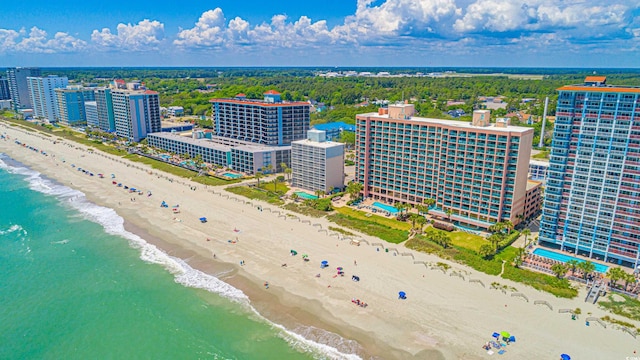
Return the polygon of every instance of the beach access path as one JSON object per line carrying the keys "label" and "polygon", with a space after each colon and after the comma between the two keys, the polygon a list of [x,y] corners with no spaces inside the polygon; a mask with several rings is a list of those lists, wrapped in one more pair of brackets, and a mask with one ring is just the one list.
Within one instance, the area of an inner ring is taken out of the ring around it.
{"label": "beach access path", "polygon": [[[622,359],[633,354],[639,347],[636,339],[621,331],[572,320],[569,314],[558,313],[559,309],[581,308],[583,314],[600,317],[608,314],[593,305],[584,303],[584,290],[575,300],[559,299],[524,285],[484,274],[458,264],[448,262],[364,235],[358,236],[368,242],[355,247],[326,230],[335,225],[324,219],[310,218],[226,192],[222,187],[207,187],[95,150],[90,152],[85,146],[9,126],[0,121],[0,133],[9,136],[9,140],[0,140],[0,151],[63,184],[81,191],[93,202],[113,209],[134,227],[160,240],[157,245],[169,254],[181,257],[193,267],[209,273],[221,263],[229,269],[221,278],[244,291],[264,316],[308,337],[314,337],[313,333],[301,331],[310,327],[324,328],[360,345],[331,343],[342,351],[354,351],[364,358],[395,359],[483,359],[492,358],[481,348],[495,331],[507,331],[516,336],[517,342],[508,346],[501,358],[520,359],[555,359],[563,352],[579,359]],[[505,292],[489,288],[493,281],[518,290]],[[112,180],[140,190],[144,194],[131,193],[115,185]],[[448,263],[453,269],[444,272],[434,265],[438,262]],[[95,174],[102,173],[105,177],[90,176],[78,171],[78,166]],[[535,300],[547,301],[554,309],[534,304]],[[368,303],[365,308],[354,305],[353,298]],[[40,151],[34,151],[18,145],[15,139]],[[407,300],[398,300],[399,291],[407,292]],[[342,267],[346,276],[336,276],[336,267]],[[330,263],[324,270],[319,267],[323,259]],[[524,293],[527,298],[512,296],[512,292]],[[180,213],[174,214],[171,208],[178,204]],[[359,276],[360,282],[351,281],[352,274]],[[307,263],[301,259],[304,253],[311,259]],[[162,200],[168,204],[168,208],[159,207]],[[199,217],[207,217],[207,223],[200,222]],[[298,255],[292,256],[289,250],[296,250]],[[263,285],[266,280],[270,284],[267,290]],[[323,342],[320,336],[311,340]],[[387,247],[398,250],[383,251]]]}

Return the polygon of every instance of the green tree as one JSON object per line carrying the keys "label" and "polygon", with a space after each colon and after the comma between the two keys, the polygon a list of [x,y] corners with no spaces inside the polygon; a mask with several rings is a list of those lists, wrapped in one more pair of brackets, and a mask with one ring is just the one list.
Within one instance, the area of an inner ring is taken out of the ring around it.
{"label": "green tree", "polygon": [[451,209],[447,209],[446,208],[445,213],[447,217],[449,222],[451,221],[452,210]]}
{"label": "green tree", "polygon": [[625,277],[626,273],[625,271],[620,268],[616,267],[612,267],[608,270],[607,275],[610,280],[610,286],[614,288],[617,283],[617,281]]}
{"label": "green tree", "polygon": [[260,179],[264,177],[264,174],[261,172],[256,172],[255,177],[257,181],[257,186],[259,189],[260,185]]}
{"label": "green tree", "polygon": [[590,261],[583,261],[585,262],[580,262],[577,266],[583,273],[583,279],[586,280],[587,276],[592,273],[595,269],[595,264]]}
{"label": "green tree", "polygon": [[564,264],[560,263],[556,263],[551,266],[551,270],[558,278],[562,278],[565,275],[568,270],[566,266]]}
{"label": "green tree", "polygon": [[279,177],[275,177],[272,181],[274,185],[274,192],[277,192],[277,186],[279,182]]}
{"label": "green tree", "polygon": [[347,185],[346,191],[350,196],[350,200],[354,200],[360,197],[360,195],[363,189],[363,185],[360,183],[356,182],[352,182]]}
{"label": "green tree", "polygon": [[528,240],[527,242],[528,237],[531,233],[531,230],[527,228],[526,228],[520,233],[525,236],[525,240],[524,242],[525,248],[528,244]]}
{"label": "green tree", "polygon": [[484,259],[488,259],[489,258],[495,254],[494,248],[490,245],[488,244],[484,244],[480,246],[478,251],[479,255],[483,257]]}
{"label": "green tree", "polygon": [[566,264],[573,274],[574,274],[580,263],[581,262],[576,259],[571,259],[566,262]]}
{"label": "green tree", "polygon": [[298,194],[294,192],[294,193],[291,194],[290,197],[294,202],[297,202],[299,198],[299,195]]}
{"label": "green tree", "polygon": [[[427,198],[423,200],[423,203],[429,208],[430,208],[436,203],[435,199],[431,198]],[[450,216],[450,212],[448,215]]]}
{"label": "green tree", "polygon": [[499,244],[502,239],[502,237],[500,234],[496,233],[492,234],[486,239],[492,244],[492,245],[495,252],[497,253]]}

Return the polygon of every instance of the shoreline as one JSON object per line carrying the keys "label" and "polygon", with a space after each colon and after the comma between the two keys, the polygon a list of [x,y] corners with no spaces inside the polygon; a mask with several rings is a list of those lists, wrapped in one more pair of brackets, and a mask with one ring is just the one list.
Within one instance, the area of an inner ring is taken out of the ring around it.
{"label": "shoreline", "polygon": [[[212,194],[201,184],[190,184],[199,187],[197,191],[189,190],[190,181],[163,174],[145,165],[130,162],[98,151],[87,152],[85,146],[62,141],[54,145],[55,135],[50,139],[26,130],[0,126],[0,132],[9,131],[12,139],[0,142],[0,151],[66,186],[81,190],[91,202],[113,209],[124,219],[126,228],[172,256],[183,259],[192,267],[212,275],[227,272],[220,279],[241,290],[249,297],[254,308],[266,318],[295,332],[296,328],[311,326],[341,335],[346,340],[355,340],[362,348],[355,351],[363,358],[405,359],[484,359],[490,356],[480,348],[489,339],[492,331],[509,331],[518,337],[518,343],[507,347],[509,358],[554,358],[564,351],[576,357],[633,356],[637,345],[632,337],[618,331],[585,326],[547,309],[438,271],[431,271],[414,261],[449,263],[455,270],[489,285],[493,280],[514,287],[534,300],[548,300],[556,309],[581,307],[583,312],[601,316],[608,313],[581,301],[584,291],[574,300],[559,299],[517,283],[480,273],[463,266],[397,246],[401,251],[412,253],[416,260],[375,250],[374,246],[363,245],[356,247],[320,232],[315,227],[290,219],[282,219],[267,211],[262,212],[240,202]],[[111,179],[92,177],[71,170],[70,161],[79,166],[108,174],[115,172],[118,180],[144,190],[153,189],[153,198],[131,195],[111,184]],[[17,137],[21,141],[57,155],[57,159],[18,146],[12,141]],[[179,201],[181,213],[176,215],[158,206],[162,199],[171,204]],[[309,254],[312,262],[306,263],[288,253],[290,249]],[[343,278],[330,276],[335,266],[344,266],[347,276]],[[362,309],[349,302],[353,298],[363,299],[370,306]],[[332,269],[319,270],[320,259],[328,259]],[[407,291],[409,301],[397,300],[398,291]],[[325,228],[330,224],[326,219],[310,219]],[[358,284],[349,280],[352,273],[363,278]],[[210,223],[202,224],[196,219],[205,215]],[[384,242],[367,236],[361,236],[371,242]],[[264,280],[270,283],[269,291],[262,287]],[[237,243],[228,243],[235,235],[239,238]],[[215,191],[227,194],[218,186]]]}

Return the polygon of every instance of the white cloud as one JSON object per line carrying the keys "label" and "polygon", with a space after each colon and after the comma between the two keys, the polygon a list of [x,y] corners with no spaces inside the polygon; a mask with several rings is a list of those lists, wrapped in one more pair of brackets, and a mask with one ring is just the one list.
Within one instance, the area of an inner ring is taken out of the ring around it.
{"label": "white cloud", "polygon": [[16,39],[21,35],[17,31],[9,29],[0,29],[0,53],[5,52],[14,48],[16,44]]}
{"label": "white cloud", "polygon": [[100,31],[94,30],[91,35],[92,42],[99,47],[110,49],[116,48],[125,51],[140,51],[153,50],[157,49],[164,38],[164,24],[156,20],[152,21],[145,19],[134,25],[121,23],[117,25],[116,34],[112,33],[109,28],[104,28]]}
{"label": "white cloud", "polygon": [[[215,9],[204,12],[196,23],[194,28],[190,29],[182,30],[177,34],[177,38],[173,43],[180,46],[194,46],[198,47],[205,46],[213,46],[223,44],[224,38],[225,18],[223,12],[219,7]],[[239,25],[236,20],[235,25]]]}
{"label": "white cloud", "polygon": [[[629,8],[622,0],[610,0],[606,6],[600,6],[593,2],[577,1],[558,2],[557,0],[529,0],[525,3],[521,0],[477,0],[467,7],[464,16],[454,22],[453,28],[460,33],[479,32],[534,31],[560,31],[579,27],[582,31],[597,27],[610,26],[617,28],[624,26]],[[583,33],[587,36],[592,35],[592,30]]]}
{"label": "white cloud", "polygon": [[[30,30],[28,36],[25,36],[27,31],[21,30],[20,33],[10,30],[9,35],[5,38],[4,45],[8,45],[8,49],[18,52],[33,53],[52,53],[75,52],[86,48],[87,43],[64,32],[57,32],[53,38],[48,38],[47,32],[34,26]],[[17,38],[21,37],[20,41],[16,42]]]}

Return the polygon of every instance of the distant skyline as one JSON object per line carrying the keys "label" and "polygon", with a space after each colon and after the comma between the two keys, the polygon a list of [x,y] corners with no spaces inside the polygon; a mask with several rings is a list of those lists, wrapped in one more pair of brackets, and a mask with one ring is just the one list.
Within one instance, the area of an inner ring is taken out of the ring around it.
{"label": "distant skyline", "polygon": [[212,1],[194,0],[182,2],[160,0],[143,2],[116,0],[106,2],[23,0],[2,3],[0,29],[0,67],[25,66],[59,67],[86,66],[408,66],[438,67],[443,66],[640,68],[640,0],[609,0],[602,2],[575,0],[362,0],[284,1],[226,0]]}

